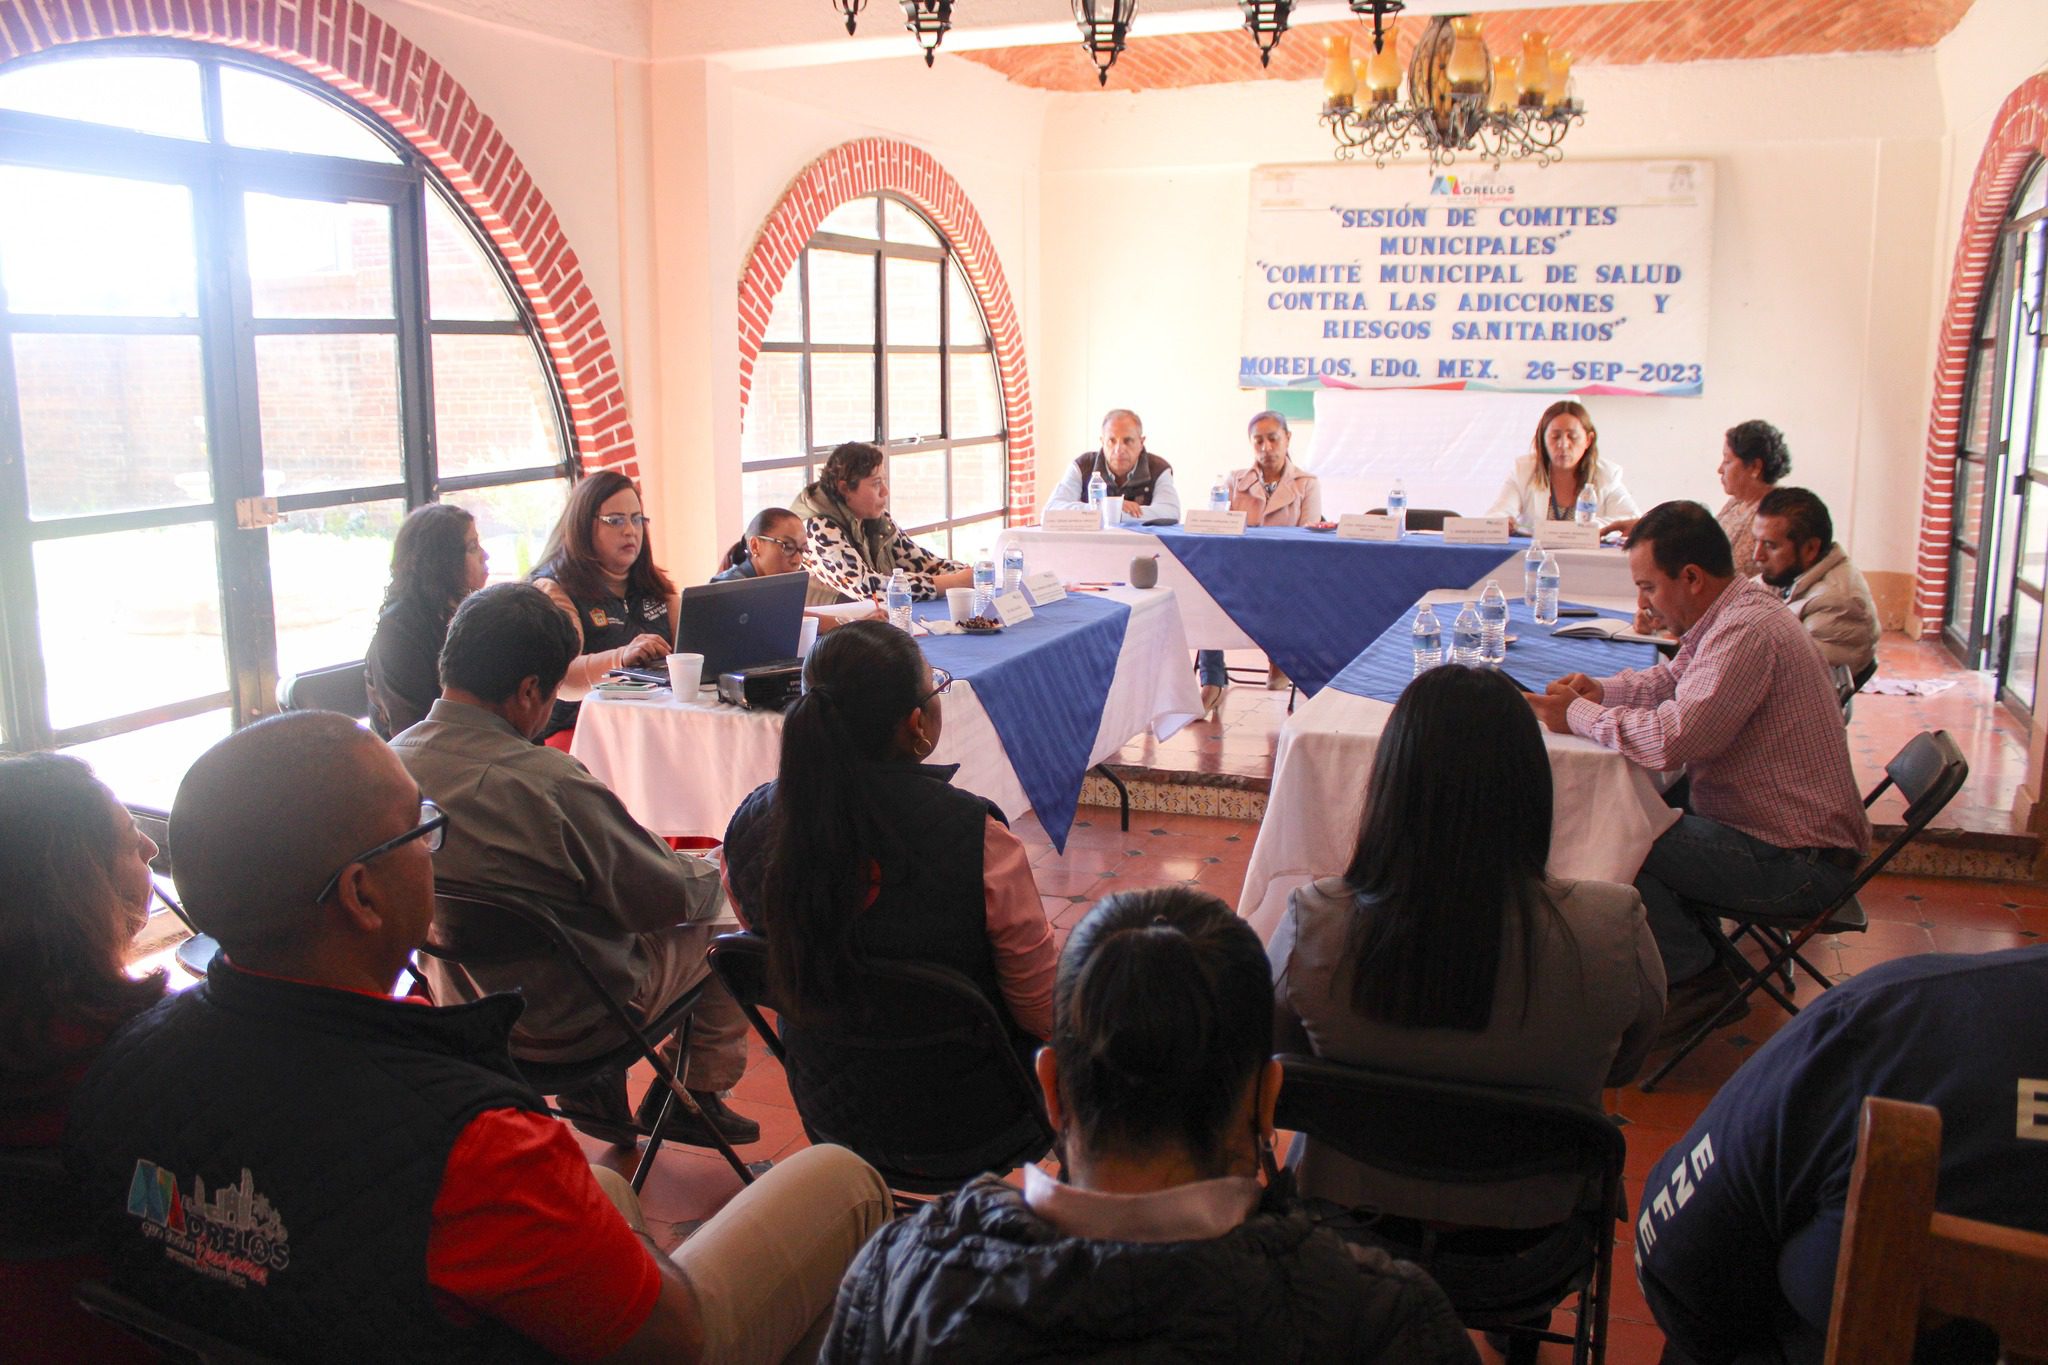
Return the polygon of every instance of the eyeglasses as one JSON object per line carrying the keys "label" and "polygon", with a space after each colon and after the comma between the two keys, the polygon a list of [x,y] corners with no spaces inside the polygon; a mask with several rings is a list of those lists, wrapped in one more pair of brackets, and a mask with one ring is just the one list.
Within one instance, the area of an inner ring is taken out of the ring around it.
{"label": "eyeglasses", "polygon": [[386,841],[350,859],[329,879],[315,899],[314,904],[323,904],[334,895],[343,876],[350,867],[367,863],[416,839],[424,840],[428,852],[437,852],[442,846],[449,816],[432,801],[422,798],[419,808],[419,824],[408,832]]}
{"label": "eyeglasses", "polygon": [[801,557],[805,549],[804,543],[774,536],[761,535],[754,538],[776,546],[786,554],[793,557]]}
{"label": "eyeglasses", "polygon": [[947,693],[954,681],[953,675],[944,669],[933,667],[931,671],[931,689],[919,697],[916,704],[920,707],[933,696]]}
{"label": "eyeglasses", "polygon": [[648,525],[652,519],[643,514],[610,513],[598,515],[596,520],[611,528],[623,528],[629,525],[637,529]]}

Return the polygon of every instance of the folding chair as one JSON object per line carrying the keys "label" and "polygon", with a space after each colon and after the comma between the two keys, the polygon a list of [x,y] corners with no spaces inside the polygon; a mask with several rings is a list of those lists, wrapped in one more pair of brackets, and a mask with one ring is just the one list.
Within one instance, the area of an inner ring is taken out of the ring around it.
{"label": "folding chair", "polygon": [[[712,966],[770,1050],[785,1067],[796,1108],[811,1142],[844,1145],[872,1164],[892,1189],[915,1195],[945,1194],[983,1172],[1003,1173],[1045,1156],[1055,1140],[1037,1089],[997,1008],[962,973],[925,963],[868,961],[856,969],[855,1005],[827,1025],[805,1028],[782,1016],[780,1033],[763,1015],[763,1008],[777,1008],[767,988],[767,942],[751,932],[715,938],[710,953]],[[933,1096],[945,1097],[944,1110],[934,1113]]]}
{"label": "folding chair", "polygon": [[88,1312],[116,1324],[131,1335],[157,1348],[165,1360],[190,1365],[278,1365],[277,1358],[263,1355],[229,1343],[168,1316],[99,1281],[84,1281],[78,1286],[77,1301]]}
{"label": "folding chair", "polygon": [[[642,1023],[595,973],[544,901],[513,892],[437,879],[433,931],[421,953],[464,968],[499,967],[550,959],[564,963],[607,1013],[624,1040],[599,1056],[580,1061],[555,1063],[513,1058],[520,1074],[539,1094],[558,1097],[588,1085],[606,1074],[645,1059],[666,1091],[650,1125],[634,1120],[624,1125],[649,1141],[631,1174],[634,1191],[642,1189],[663,1141],[661,1129],[676,1105],[697,1116],[716,1148],[745,1184],[756,1176],[700,1108],[653,1041],[672,1035],[678,1039],[678,1056],[686,1060],[691,1029],[690,1011],[710,980],[709,973],[656,1018]],[[567,1118],[557,1106],[550,1111]]]}
{"label": "folding chair", "polygon": [[366,662],[357,661],[313,670],[281,678],[278,685],[278,703],[282,711],[330,711],[360,719],[367,719],[371,713],[366,680]]}
{"label": "folding chair", "polygon": [[1826,1365],[1909,1365],[1922,1330],[1956,1318],[1985,1325],[1999,1336],[1999,1359],[2018,1365],[2048,1361],[2048,1235],[1935,1212],[1943,1118],[1934,1107],[1870,1096],[1863,1101],[1857,1156],[1850,1181],[1826,1347]]}
{"label": "folding chair", "polygon": [[[1801,969],[1824,990],[1834,984],[1800,952],[1817,933],[1864,932],[1869,922],[1855,895],[1940,813],[1960,790],[1968,775],[1968,763],[1946,730],[1921,732],[1886,765],[1886,776],[1863,800],[1866,810],[1895,785],[1908,801],[1901,831],[1864,864],[1840,894],[1818,912],[1802,919],[1749,915],[1719,907],[1717,917],[1702,920],[1717,954],[1742,983],[1739,991],[1638,1087],[1647,1093],[1759,988],[1791,1014],[1799,1011],[1789,992],[1796,980],[1794,968]],[[1738,945],[1746,937],[1763,947],[1765,961],[1752,967]],[[1733,935],[1721,931],[1719,919],[1733,921]],[[1783,978],[1786,989],[1781,990],[1773,977]]]}
{"label": "folding chair", "polygon": [[213,959],[219,953],[219,944],[214,938],[198,929],[175,896],[168,830],[168,813],[153,807],[127,804],[126,808],[137,825],[159,849],[158,854],[150,863],[154,896],[188,929],[190,937],[176,948],[175,957],[181,967],[196,978],[204,978]]}
{"label": "folding chair", "polygon": [[[1423,1267],[1437,1281],[1468,1328],[1507,1333],[1511,1365],[1533,1362],[1542,1341],[1570,1345],[1575,1365],[1605,1360],[1615,1225],[1626,1214],[1621,1183],[1627,1145],[1620,1129],[1598,1109],[1483,1087],[1402,1076],[1300,1055],[1281,1055],[1284,1074],[1275,1122],[1387,1174],[1448,1185],[1489,1185],[1540,1175],[1574,1176],[1582,1180],[1579,1198],[1566,1222],[1503,1240],[1501,1229],[1445,1229],[1399,1217],[1357,1227],[1366,1239]],[[1577,1294],[1576,1327],[1570,1337],[1528,1324]]]}

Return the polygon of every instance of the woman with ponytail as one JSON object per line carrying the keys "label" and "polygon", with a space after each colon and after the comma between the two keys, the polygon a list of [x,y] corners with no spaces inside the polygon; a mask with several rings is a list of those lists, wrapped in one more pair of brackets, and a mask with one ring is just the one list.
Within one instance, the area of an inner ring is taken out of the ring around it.
{"label": "woman with ponytail", "polygon": [[1214,896],[1174,885],[1104,899],[1072,932],[1058,967],[1052,1045],[1037,1055],[1037,1073],[1060,1144],[1064,1180],[1027,1165],[1022,1189],[987,1175],[875,1235],[846,1275],[822,1360],[835,1362],[1028,1361],[1102,1358],[1285,1362],[1477,1362],[1470,1341],[1441,1292],[1419,1269],[1316,1229],[1276,1177],[1271,1151],[1281,1071],[1270,1055],[1272,985],[1258,936]]}
{"label": "woman with ponytail", "polygon": [[804,663],[803,694],[785,716],[778,778],[753,792],[735,814],[726,835],[725,870],[736,908],[767,942],[771,987],[786,1016],[826,1024],[846,1002],[851,967],[862,958],[932,963],[962,972],[1008,1015],[1021,1047],[1030,1047],[1050,1033],[1055,950],[1025,851],[994,803],[949,785],[956,768],[924,763],[939,741],[948,675],[929,667],[913,638],[883,622],[858,620],[821,637]]}
{"label": "woman with ponytail", "polygon": [[770,507],[758,512],[749,523],[740,540],[727,550],[712,581],[721,582],[800,571],[805,566],[806,536],[802,520],[786,508]]}

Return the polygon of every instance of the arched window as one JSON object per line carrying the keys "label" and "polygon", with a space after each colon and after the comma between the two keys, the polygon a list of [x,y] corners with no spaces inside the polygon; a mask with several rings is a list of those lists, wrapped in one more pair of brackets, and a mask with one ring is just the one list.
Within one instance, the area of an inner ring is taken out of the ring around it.
{"label": "arched window", "polygon": [[561,396],[528,312],[488,243],[420,154],[362,110],[284,65],[216,48],[156,41],[74,47],[0,66],[0,711],[8,747],[78,746],[115,781],[133,772],[160,790],[201,746],[272,707],[278,676],[361,658],[371,635],[397,527],[409,509],[440,498],[474,511],[497,578],[524,571],[561,504],[572,450]]}
{"label": "arched window", "polygon": [[1944,630],[1948,642],[1968,666],[1994,670],[2002,699],[2025,716],[2034,712],[2037,661],[2043,630],[2044,590],[2048,590],[2048,404],[2044,404],[2042,346],[2048,275],[2048,175],[2038,163],[2021,183],[1999,237],[1976,330],[1959,431],[1954,479],[1955,503]]}
{"label": "arched window", "polygon": [[775,301],[752,377],[742,443],[742,495],[747,516],[762,507],[789,504],[835,445],[848,441],[876,442],[888,450],[893,518],[920,543],[954,559],[970,562],[988,553],[1008,511],[1008,458],[1002,394],[986,323],[951,248],[917,208],[883,193],[850,200],[826,217],[792,266]]}

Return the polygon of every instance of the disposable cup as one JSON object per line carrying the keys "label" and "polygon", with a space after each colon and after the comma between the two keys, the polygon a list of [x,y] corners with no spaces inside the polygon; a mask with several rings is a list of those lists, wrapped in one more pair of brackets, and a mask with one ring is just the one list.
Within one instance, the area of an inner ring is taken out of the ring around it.
{"label": "disposable cup", "polygon": [[955,623],[960,623],[972,618],[975,613],[975,591],[970,587],[958,587],[946,589],[949,617]]}
{"label": "disposable cup", "polygon": [[693,700],[701,686],[704,656],[697,653],[676,653],[668,655],[668,668],[672,689],[679,700]]}

